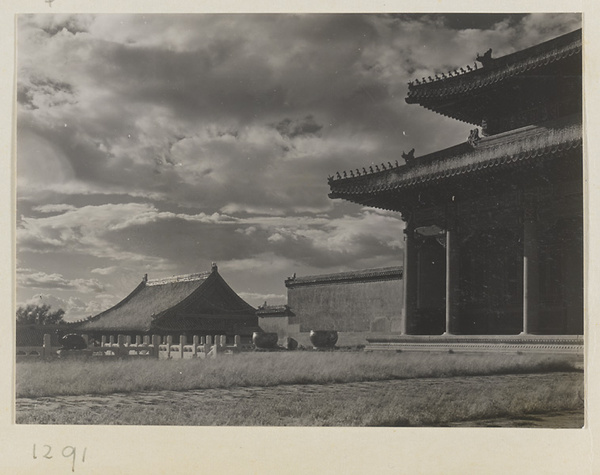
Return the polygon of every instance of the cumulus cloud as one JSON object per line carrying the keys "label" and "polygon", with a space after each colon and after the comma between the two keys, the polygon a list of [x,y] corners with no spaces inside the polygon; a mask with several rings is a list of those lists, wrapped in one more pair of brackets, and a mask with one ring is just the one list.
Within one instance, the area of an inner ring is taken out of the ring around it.
{"label": "cumulus cloud", "polygon": [[74,297],[62,298],[52,294],[37,294],[17,305],[24,306],[31,304],[36,305],[41,305],[46,304],[50,306],[52,310],[63,309],[65,312],[64,321],[75,321],[92,316],[109,307],[114,303],[114,297],[107,294],[96,295],[93,300],[87,301]]}
{"label": "cumulus cloud", "polygon": [[477,51],[491,46],[499,55],[577,27],[578,15],[528,15],[515,22],[504,15],[486,29],[455,29],[436,16],[344,15],[290,15],[84,16],[23,16],[19,24],[19,192],[22,197],[47,192],[125,194],[190,204],[201,202],[215,210],[229,203],[248,209],[272,209],[284,213],[298,206],[321,208],[327,206],[327,174],[353,166],[397,159],[402,148],[425,153],[456,141],[456,135],[469,133],[464,125],[415,108],[408,115],[403,101],[408,80],[473,62]]}
{"label": "cumulus cloud", "polygon": [[63,275],[57,273],[49,274],[43,272],[19,271],[18,269],[17,278],[18,284],[24,287],[28,287],[42,289],[75,290],[82,292],[101,292],[105,291],[105,287],[98,281],[94,279],[75,279],[69,280],[64,278]]}
{"label": "cumulus cloud", "polygon": [[180,221],[208,224],[225,223],[236,223],[236,219],[215,212],[209,215],[204,213],[190,214],[160,211],[152,205],[145,203],[124,203],[120,204],[107,204],[96,206],[87,205],[81,208],[70,207],[62,214],[37,218],[22,216],[17,227],[17,234],[21,250],[44,252],[51,249],[90,254],[122,261],[127,260],[139,261],[149,258],[124,249],[125,243],[121,245],[111,241],[111,235],[132,228],[138,228],[161,222],[170,223]]}
{"label": "cumulus cloud", "polygon": [[111,267],[99,268],[94,268],[89,272],[94,273],[102,275],[109,275],[119,271],[120,267],[116,266],[109,266]]}
{"label": "cumulus cloud", "polygon": [[[380,260],[399,258],[402,247],[402,231],[404,224],[396,213],[363,209],[359,214],[353,215],[344,214],[339,217],[250,217],[238,220],[238,224],[244,223],[249,228],[238,228],[238,233],[248,237],[247,243],[253,242],[255,246],[245,245],[247,249],[258,248],[267,249],[291,260],[318,268],[323,268],[333,265],[348,265],[350,260],[362,256],[379,256]],[[247,233],[245,229],[253,229]]]}
{"label": "cumulus cloud", "polygon": [[[315,273],[399,263],[403,225],[397,214],[380,212],[328,199],[327,175],[399,159],[401,151],[415,148],[418,156],[466,140],[470,126],[405,103],[408,81],[472,63],[477,53],[493,47],[495,57],[538,43],[581,26],[579,14],[459,15],[54,15],[19,15],[17,82],[17,257],[21,267],[30,269],[19,278],[19,295],[31,296],[35,287],[77,292],[76,297],[93,296],[101,288],[122,289],[135,284],[129,274],[174,274],[206,269],[216,259],[240,292],[278,295],[283,276],[294,271]],[[96,289],[89,273],[98,278]]]}
{"label": "cumulus cloud", "polygon": [[294,264],[293,262],[272,252],[265,252],[248,258],[228,260],[220,263],[219,268],[221,271],[230,272],[251,271],[256,274],[271,273],[279,273],[291,268]]}
{"label": "cumulus cloud", "polygon": [[62,213],[68,211],[72,211],[76,209],[74,206],[66,204],[49,204],[45,205],[36,206],[32,209],[41,213]]}
{"label": "cumulus cloud", "polygon": [[239,296],[251,305],[257,307],[263,305],[266,301],[268,305],[272,305],[285,304],[287,301],[287,295],[283,294],[271,294],[269,293],[265,294],[249,292],[240,292]]}

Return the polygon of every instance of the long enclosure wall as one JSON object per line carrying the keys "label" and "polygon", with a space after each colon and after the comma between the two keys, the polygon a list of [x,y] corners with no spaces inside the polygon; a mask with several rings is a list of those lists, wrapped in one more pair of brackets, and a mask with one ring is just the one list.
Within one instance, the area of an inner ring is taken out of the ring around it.
{"label": "long enclosure wall", "polygon": [[343,332],[380,332],[399,331],[401,325],[403,301],[402,272],[401,268],[391,268],[383,275],[377,275],[374,281],[364,277],[365,272],[339,274],[339,279],[334,275],[289,279],[285,282],[288,289],[288,305],[296,316],[294,320],[300,324],[300,331],[304,332],[312,330],[335,330]]}

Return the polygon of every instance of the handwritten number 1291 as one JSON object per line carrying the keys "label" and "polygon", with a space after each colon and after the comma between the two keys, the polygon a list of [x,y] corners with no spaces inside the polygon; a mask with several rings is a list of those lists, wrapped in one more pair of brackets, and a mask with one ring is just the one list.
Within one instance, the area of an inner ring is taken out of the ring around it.
{"label": "handwritten number 1291", "polygon": [[[36,444],[33,444],[33,459],[43,458],[46,459],[51,459],[54,457],[52,453],[53,448],[49,445],[43,445],[41,450],[37,451]],[[65,446],[59,454],[64,458],[72,458],[72,472],[76,471],[75,470],[75,462],[77,458],[77,452],[76,447],[72,446]],[[81,457],[81,463],[85,462],[87,448],[85,447],[83,450]]]}

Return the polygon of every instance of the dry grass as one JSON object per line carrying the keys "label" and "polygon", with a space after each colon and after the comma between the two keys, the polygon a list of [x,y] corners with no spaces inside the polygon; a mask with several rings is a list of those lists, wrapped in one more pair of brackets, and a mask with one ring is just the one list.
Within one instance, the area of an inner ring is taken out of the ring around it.
{"label": "dry grass", "polygon": [[536,355],[477,354],[374,353],[354,352],[284,352],[278,353],[245,353],[233,356],[224,356],[215,360],[93,360],[85,362],[62,360],[50,362],[18,362],[16,369],[16,397],[35,397],[60,395],[107,394],[118,392],[161,390],[179,390],[257,386],[264,387],[295,384],[323,384],[419,378],[502,374],[537,373],[575,370],[574,364],[565,358]]}
{"label": "dry grass", "polygon": [[[577,411],[583,415],[583,378],[581,373],[553,373],[537,375],[513,375],[435,379],[417,379],[376,383],[369,383],[365,386],[350,384],[323,386],[298,386],[282,392],[280,387],[235,396],[236,390],[223,389],[205,399],[199,399],[197,394],[187,392],[180,395],[168,393],[149,404],[141,404],[133,393],[115,401],[111,395],[93,404],[80,402],[55,408],[45,408],[41,405],[17,414],[17,423],[59,424],[185,425],[202,426],[218,425],[255,426],[437,426],[460,421],[473,421],[492,418],[513,419],[525,415],[562,411]],[[207,391],[199,391],[204,398]],[[575,415],[576,423],[582,420]]]}

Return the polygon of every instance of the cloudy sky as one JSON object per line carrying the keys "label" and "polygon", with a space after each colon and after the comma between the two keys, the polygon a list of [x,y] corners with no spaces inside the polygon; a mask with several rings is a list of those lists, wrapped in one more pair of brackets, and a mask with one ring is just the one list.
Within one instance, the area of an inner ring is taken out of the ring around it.
{"label": "cloudy sky", "polygon": [[417,156],[464,141],[471,127],[405,103],[407,81],[473,63],[476,54],[491,47],[497,57],[579,28],[579,14],[492,15],[46,15],[20,16],[18,21],[17,268],[17,303],[37,302],[65,309],[70,321],[100,312],[126,296],[147,272],[151,278],[209,270],[213,260],[229,284],[252,305],[286,302],[285,277],[402,264],[402,222],[397,215],[327,198],[327,177],[337,171],[400,159],[401,152],[415,147]]}

